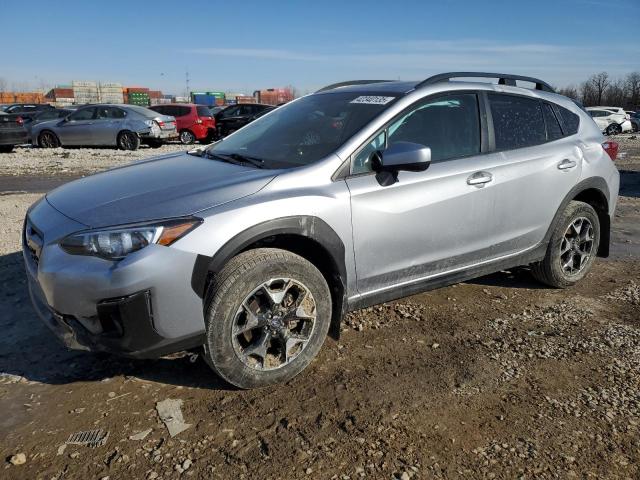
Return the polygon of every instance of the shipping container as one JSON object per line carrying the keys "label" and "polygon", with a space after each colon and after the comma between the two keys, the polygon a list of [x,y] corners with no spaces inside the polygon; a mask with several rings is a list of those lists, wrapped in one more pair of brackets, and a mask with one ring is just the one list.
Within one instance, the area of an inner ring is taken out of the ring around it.
{"label": "shipping container", "polygon": [[205,92],[191,92],[191,101],[196,104],[211,106],[213,105],[224,104],[225,96],[225,92],[215,91],[209,91]]}
{"label": "shipping container", "polygon": [[43,94],[39,92],[4,92],[0,94],[0,103],[35,103],[37,104],[46,103],[46,100]]}
{"label": "shipping container", "polygon": [[172,100],[177,103],[189,103],[190,101],[189,97],[177,96]]}
{"label": "shipping container", "polygon": [[255,103],[255,98],[251,96],[238,96],[236,97],[235,98],[235,102],[238,104],[244,104],[251,103]]}
{"label": "shipping container", "polygon": [[72,81],[72,86],[73,88],[80,87],[84,87],[97,88],[97,82],[93,81]]}
{"label": "shipping container", "polygon": [[124,91],[127,93],[149,93],[149,88],[143,87],[124,87]]}
{"label": "shipping container", "polygon": [[294,98],[292,90],[289,88],[271,88],[269,89],[261,90],[254,92],[254,96],[259,103],[267,104],[272,105],[277,105],[283,103],[289,102]]}

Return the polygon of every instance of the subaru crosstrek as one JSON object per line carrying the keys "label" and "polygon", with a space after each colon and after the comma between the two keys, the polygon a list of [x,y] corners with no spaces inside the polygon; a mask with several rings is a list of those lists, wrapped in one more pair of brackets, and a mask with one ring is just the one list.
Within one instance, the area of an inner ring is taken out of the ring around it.
{"label": "subaru crosstrek", "polygon": [[[115,352],[140,359],[203,346],[205,359],[220,376],[238,387],[249,388],[290,380],[312,361],[328,334],[337,334],[341,319],[348,311],[516,266],[530,266],[534,277],[553,287],[568,287],[585,276],[597,256],[608,256],[610,224],[618,196],[619,175],[614,163],[618,145],[605,139],[588,114],[539,79],[501,74],[455,73],[438,75],[421,82],[356,81],[333,85],[278,108],[219,142],[184,153],[174,153],[80,179],[52,191],[30,208],[25,220],[23,252],[33,303],[39,314],[69,348]],[[474,81],[472,76],[498,78],[497,84]]]}

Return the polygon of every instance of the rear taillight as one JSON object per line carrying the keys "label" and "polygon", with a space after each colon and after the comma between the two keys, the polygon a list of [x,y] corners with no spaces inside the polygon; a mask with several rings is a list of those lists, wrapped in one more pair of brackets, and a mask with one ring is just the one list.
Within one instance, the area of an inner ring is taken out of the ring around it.
{"label": "rear taillight", "polygon": [[612,161],[615,161],[617,157],[619,148],[619,144],[617,142],[613,141],[607,141],[601,144],[606,153],[608,154]]}
{"label": "rear taillight", "polygon": [[158,120],[157,123],[162,129],[165,125],[166,124],[162,121]]}
{"label": "rear taillight", "polygon": [[22,117],[17,117],[16,119],[16,123],[21,126],[24,124],[24,121]]}

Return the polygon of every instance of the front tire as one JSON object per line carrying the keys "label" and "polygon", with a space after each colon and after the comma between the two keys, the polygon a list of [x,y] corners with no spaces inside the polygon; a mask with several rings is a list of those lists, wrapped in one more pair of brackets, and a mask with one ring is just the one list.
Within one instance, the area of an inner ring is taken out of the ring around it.
{"label": "front tire", "polygon": [[307,367],[320,350],[329,330],[332,308],[331,297],[327,283],[318,269],[304,258],[285,250],[261,248],[244,252],[233,258],[213,279],[206,298],[205,315],[207,330],[205,349],[205,358],[214,371],[231,384],[244,389],[260,387],[290,380]]}
{"label": "front tire", "polygon": [[532,265],[532,272],[534,277],[541,282],[556,288],[565,288],[573,285],[586,276],[594,261],[598,250],[600,238],[600,224],[598,216],[593,207],[587,203],[576,201],[571,201],[564,211],[551,236],[545,257],[542,261]]}
{"label": "front tire", "polygon": [[119,149],[124,150],[134,151],[138,149],[140,145],[140,139],[138,135],[133,132],[129,131],[123,131],[118,134],[117,141],[117,145]]}

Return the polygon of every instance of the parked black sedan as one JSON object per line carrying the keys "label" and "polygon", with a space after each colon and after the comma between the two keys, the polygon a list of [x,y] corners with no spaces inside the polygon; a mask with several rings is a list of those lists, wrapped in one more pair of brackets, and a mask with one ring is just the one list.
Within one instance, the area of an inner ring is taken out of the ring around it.
{"label": "parked black sedan", "polygon": [[24,126],[24,122],[21,116],[16,114],[7,114],[3,112],[0,112],[0,153],[8,153],[12,151],[15,145],[27,143],[28,141],[28,136],[26,128]]}
{"label": "parked black sedan", "polygon": [[215,114],[215,121],[218,138],[222,138],[239,129],[252,121],[256,118],[275,108],[274,106],[262,104],[239,104],[229,106]]}

